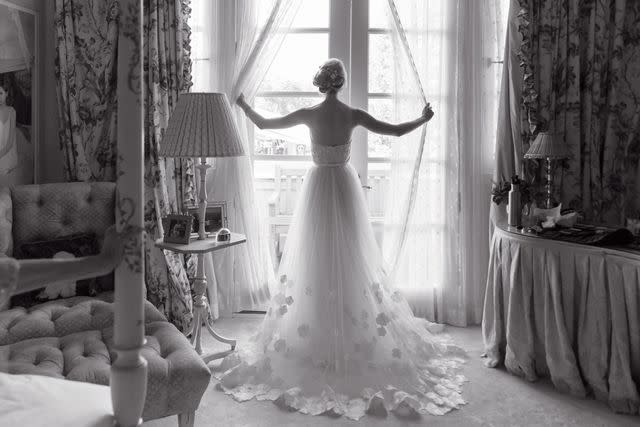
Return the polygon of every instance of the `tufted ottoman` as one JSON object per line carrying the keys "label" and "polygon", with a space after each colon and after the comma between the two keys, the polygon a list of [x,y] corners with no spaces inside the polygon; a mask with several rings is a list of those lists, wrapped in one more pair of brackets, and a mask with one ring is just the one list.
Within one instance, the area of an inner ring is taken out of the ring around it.
{"label": "tufted ottoman", "polygon": [[[27,310],[18,308],[0,312],[0,370],[15,374],[35,374],[105,385],[109,383],[110,367],[113,356],[113,324],[112,293],[105,293],[93,298],[76,297],[53,301],[31,307]],[[195,354],[188,341],[155,307],[147,301],[145,307],[146,339],[143,355],[148,362],[147,396],[143,414],[144,420],[153,419],[175,414],[187,414],[195,411],[209,382],[210,372],[204,362]]]}

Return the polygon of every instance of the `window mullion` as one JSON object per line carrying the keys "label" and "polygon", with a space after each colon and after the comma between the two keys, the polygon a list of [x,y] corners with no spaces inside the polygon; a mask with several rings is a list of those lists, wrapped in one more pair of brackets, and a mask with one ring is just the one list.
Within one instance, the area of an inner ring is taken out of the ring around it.
{"label": "window mullion", "polygon": [[[329,57],[336,58],[342,60],[349,75],[351,74],[350,53],[351,2],[342,0],[330,0],[329,50]],[[350,103],[349,95],[349,91],[341,91],[340,97],[344,102]]]}
{"label": "window mullion", "polygon": [[[350,61],[351,69],[349,90],[350,94],[350,102],[353,107],[368,110],[368,38],[369,4],[368,0],[352,0],[350,41],[351,49]],[[358,172],[363,186],[367,186],[368,168],[368,140],[366,130],[360,127],[353,130],[352,163]]]}

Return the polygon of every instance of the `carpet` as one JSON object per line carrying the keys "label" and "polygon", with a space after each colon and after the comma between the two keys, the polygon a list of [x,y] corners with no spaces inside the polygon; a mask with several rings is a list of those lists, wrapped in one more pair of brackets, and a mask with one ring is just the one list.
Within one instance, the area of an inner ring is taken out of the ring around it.
{"label": "carpet", "polygon": [[[383,418],[364,417],[359,421],[323,416],[310,416],[283,411],[271,402],[260,402],[254,401],[239,403],[215,388],[215,378],[203,397],[196,415],[195,426],[254,427],[324,427],[351,426],[355,427],[436,426],[578,426],[582,427],[601,426],[640,426],[640,416],[616,415],[603,403],[590,399],[582,399],[563,394],[555,390],[548,379],[532,383],[507,373],[504,369],[490,369],[483,366],[481,356],[483,349],[480,327],[459,328],[447,327],[446,332],[468,351],[469,358],[463,372],[469,381],[465,386],[463,395],[468,402],[463,408],[440,417],[425,416],[417,420],[401,419],[393,415]],[[262,318],[261,314],[237,314],[232,318],[221,319],[215,322],[215,330],[222,335],[240,340],[239,347],[256,330]],[[229,348],[214,340],[208,333],[203,332],[203,345],[205,352],[222,351]],[[176,416],[163,419],[150,421],[144,426],[157,427],[174,427],[178,424]],[[212,361],[208,365],[215,370],[220,361]]]}

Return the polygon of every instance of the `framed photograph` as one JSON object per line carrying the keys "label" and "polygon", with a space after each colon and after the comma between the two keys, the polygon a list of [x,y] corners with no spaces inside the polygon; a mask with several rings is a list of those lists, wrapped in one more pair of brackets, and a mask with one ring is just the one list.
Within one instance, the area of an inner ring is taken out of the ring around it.
{"label": "framed photograph", "polygon": [[36,11],[19,5],[32,2],[0,0],[0,185],[14,185],[38,183],[39,131],[39,64],[39,16]]}
{"label": "framed photograph", "polygon": [[[215,233],[222,228],[228,226],[226,202],[208,202],[205,214],[205,231],[208,233]],[[197,233],[199,229],[199,210],[198,206],[188,206],[187,209],[188,214],[193,217],[192,233]]]}
{"label": "framed photograph", "polygon": [[172,214],[163,218],[163,222],[164,234],[163,241],[167,243],[188,244],[190,241],[193,218],[191,215],[182,215]]}

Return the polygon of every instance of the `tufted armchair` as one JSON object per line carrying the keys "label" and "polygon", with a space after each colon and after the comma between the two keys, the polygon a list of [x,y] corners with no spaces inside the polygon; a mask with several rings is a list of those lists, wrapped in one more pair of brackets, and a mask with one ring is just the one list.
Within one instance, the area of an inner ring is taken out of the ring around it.
{"label": "tufted armchair", "polygon": [[[8,366],[9,374],[34,374],[107,385],[109,381],[111,362],[115,356],[113,349],[113,292],[105,292],[93,297],[75,297],[50,301],[27,309],[19,307],[0,312],[0,367]],[[61,183],[0,188],[0,254],[12,256],[14,249],[24,242],[52,239],[76,233],[94,233],[101,240],[106,228],[114,223],[115,183]],[[210,372],[184,335],[151,304],[145,302],[146,343],[142,353],[148,362],[147,394],[143,416],[147,420],[178,414],[179,425],[192,425],[195,411],[209,383]]]}

